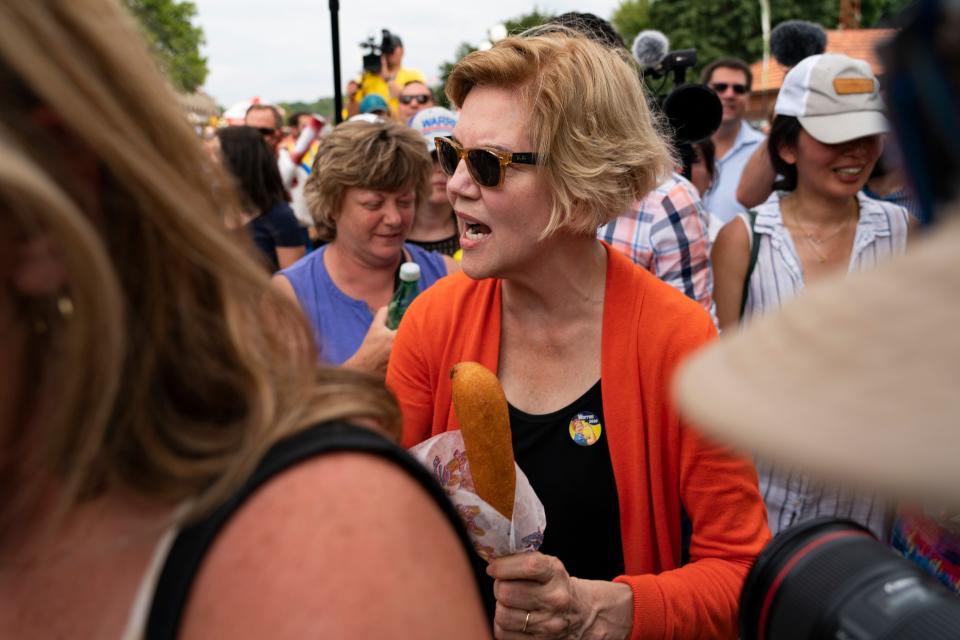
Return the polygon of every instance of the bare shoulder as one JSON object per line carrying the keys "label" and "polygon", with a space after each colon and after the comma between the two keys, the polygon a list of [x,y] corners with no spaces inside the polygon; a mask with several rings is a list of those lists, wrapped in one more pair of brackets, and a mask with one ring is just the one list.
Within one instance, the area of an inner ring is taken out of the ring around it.
{"label": "bare shoulder", "polygon": [[720,229],[711,252],[711,257],[716,279],[720,279],[732,277],[742,279],[745,275],[749,265],[751,234],[743,218],[738,215]]}
{"label": "bare shoulder", "polygon": [[390,461],[363,453],[329,454],[304,463],[276,477],[253,496],[232,519],[211,550],[199,575],[184,620],[184,638],[297,638],[321,635],[329,637],[392,637],[401,629],[412,629],[418,637],[481,637],[488,633],[478,592],[464,549],[443,514],[416,481]]}
{"label": "bare shoulder", "polygon": [[714,272],[714,295],[718,323],[721,330],[732,329],[739,324],[741,307],[743,302],[743,283],[749,270],[751,233],[741,216],[737,216],[721,229],[711,252],[711,260]]}
{"label": "bare shoulder", "polygon": [[724,257],[728,257],[728,255],[738,255],[745,252],[748,254],[750,250],[750,234],[742,217],[738,215],[732,220],[722,227],[715,242],[713,251],[715,256],[718,252]]}
{"label": "bare shoulder", "polygon": [[283,293],[291,299],[298,302],[296,294],[292,284],[286,276],[278,273],[272,277],[271,282],[272,286]]}

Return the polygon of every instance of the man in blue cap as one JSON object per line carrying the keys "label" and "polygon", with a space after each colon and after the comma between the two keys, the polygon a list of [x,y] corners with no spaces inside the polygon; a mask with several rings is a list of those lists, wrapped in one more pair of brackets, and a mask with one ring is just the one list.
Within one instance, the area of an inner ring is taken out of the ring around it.
{"label": "man in blue cap", "polygon": [[389,108],[385,99],[380,94],[371,94],[364,97],[360,103],[359,109],[359,113],[364,114],[372,114],[386,117],[389,113]]}

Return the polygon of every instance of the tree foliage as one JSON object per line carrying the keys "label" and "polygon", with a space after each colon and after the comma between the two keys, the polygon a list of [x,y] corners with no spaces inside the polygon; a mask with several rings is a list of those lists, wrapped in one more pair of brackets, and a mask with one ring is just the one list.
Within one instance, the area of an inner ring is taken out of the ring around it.
{"label": "tree foliage", "polygon": [[440,69],[440,81],[438,85],[432,88],[437,104],[451,109],[450,99],[445,95],[445,84],[453,68],[458,61],[470,53],[477,50],[477,47],[465,42],[458,47],[453,61],[447,61],[442,63]]}
{"label": "tree foliage", "polygon": [[634,38],[643,30],[652,28],[652,23],[650,17],[650,0],[623,0],[610,17],[610,22],[623,38],[628,47],[632,45]]}
{"label": "tree foliage", "polygon": [[334,99],[331,97],[322,97],[313,102],[306,102],[300,101],[279,103],[288,117],[294,113],[301,111],[324,116],[329,122],[333,122],[334,110]]}
{"label": "tree foliage", "polygon": [[[453,60],[442,63],[440,69],[440,83],[432,89],[439,105],[449,108],[451,104],[444,91],[447,78],[457,62],[471,52],[475,51],[479,48],[471,43],[463,42],[457,49]],[[503,21],[509,35],[515,35],[535,26],[541,25],[553,18],[554,14],[543,13],[536,8],[531,12]]]}
{"label": "tree foliage", "polygon": [[207,60],[200,52],[200,46],[205,42],[202,28],[192,23],[197,11],[194,3],[186,0],[123,0],[126,6],[140,23],[145,37],[154,53],[160,67],[167,74],[176,89],[186,92],[192,92],[202,85],[208,74]]}
{"label": "tree foliage", "polygon": [[[718,57],[735,56],[750,62],[763,56],[759,0],[699,0],[692,2],[685,0],[623,0],[612,15],[611,21],[629,45],[637,33],[645,29],[657,29],[666,34],[673,49],[696,48],[698,56],[697,71],[708,62]],[[776,0],[771,3],[771,27],[790,19],[801,19],[819,23],[827,29],[837,28],[839,14],[839,0]],[[889,25],[889,20],[909,4],[911,0],[861,0],[861,24],[864,28]]]}
{"label": "tree foliage", "polygon": [[530,28],[544,24],[554,18],[556,14],[544,13],[535,7],[533,11],[504,21],[504,25],[507,29],[508,34],[513,35],[521,33]]}

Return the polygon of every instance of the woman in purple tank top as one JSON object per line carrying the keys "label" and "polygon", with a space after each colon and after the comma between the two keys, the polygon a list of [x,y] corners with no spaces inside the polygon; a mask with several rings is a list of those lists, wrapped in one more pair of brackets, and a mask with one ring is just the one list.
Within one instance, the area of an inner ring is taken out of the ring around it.
{"label": "woman in purple tank top", "polygon": [[454,260],[406,243],[417,206],[430,195],[431,159],[421,135],[402,125],[389,122],[348,122],[337,127],[322,143],[304,193],[324,246],[275,276],[275,285],[296,300],[313,327],[320,355],[325,361],[384,375],[395,333],[386,327],[386,306],[398,284],[400,263],[412,260],[421,268],[420,290],[458,268]]}

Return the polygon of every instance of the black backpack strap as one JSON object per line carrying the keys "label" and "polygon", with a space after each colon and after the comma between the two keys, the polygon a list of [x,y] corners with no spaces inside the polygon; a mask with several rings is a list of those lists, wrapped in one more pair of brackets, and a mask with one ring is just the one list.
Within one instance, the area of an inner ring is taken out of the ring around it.
{"label": "black backpack strap", "polygon": [[744,280],[740,307],[739,318],[743,318],[749,292],[749,284],[757,262],[760,242],[760,235],[756,229],[756,223],[757,214],[756,210],[750,209],[747,213],[749,221],[749,227],[748,231],[751,235],[751,247],[750,258]]}
{"label": "black backpack strap", "polygon": [[[276,475],[301,462],[322,454],[336,452],[362,452],[386,458],[404,470],[419,483],[441,509],[454,528],[470,559],[478,587],[486,583],[485,563],[474,551],[461,519],[444,491],[424,467],[405,451],[371,430],[339,422],[332,422],[314,426],[280,441],[271,448],[246,483],[228,500],[208,516],[187,526],[180,532],[171,548],[157,582],[145,631],[146,640],[172,640],[176,638],[193,583],[207,552],[224,526],[254,492]],[[492,620],[495,603],[492,593],[480,588],[489,619]]]}

